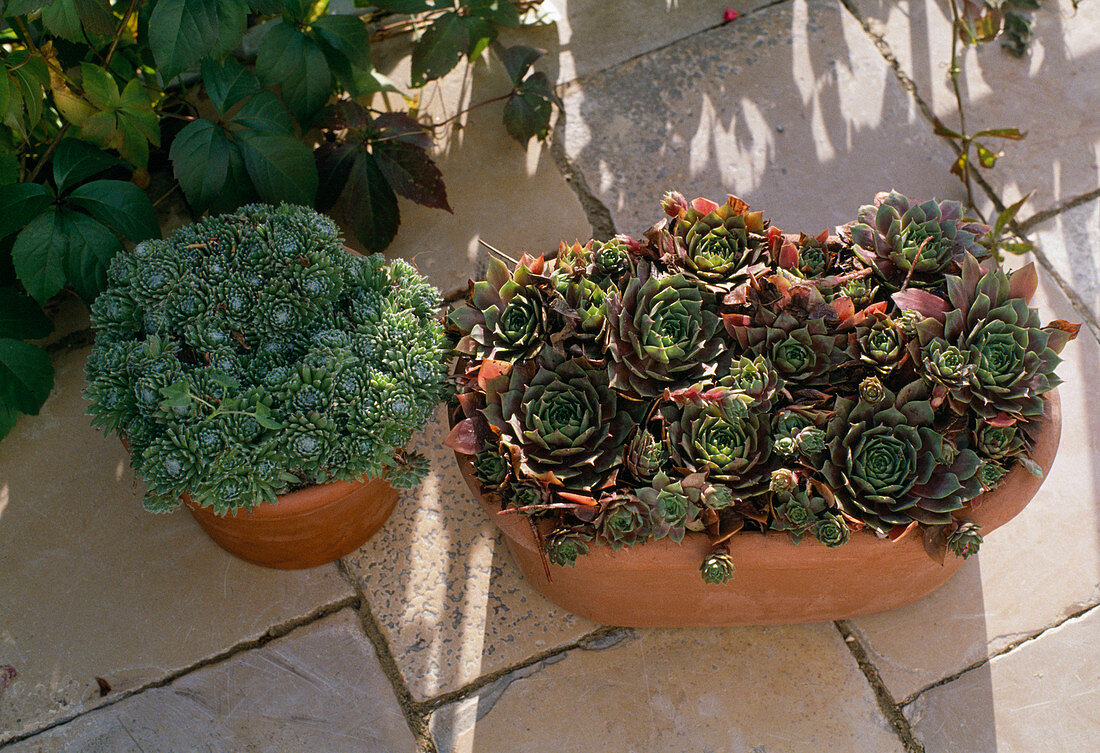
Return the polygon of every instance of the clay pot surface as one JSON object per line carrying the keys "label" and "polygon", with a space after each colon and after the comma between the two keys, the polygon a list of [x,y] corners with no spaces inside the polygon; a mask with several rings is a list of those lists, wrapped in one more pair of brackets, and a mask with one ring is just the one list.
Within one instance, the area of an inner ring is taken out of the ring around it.
{"label": "clay pot surface", "polygon": [[[578,557],[574,567],[549,566],[549,580],[530,519],[518,514],[500,514],[498,505],[482,497],[469,455],[456,454],[462,474],[484,508],[505,535],[509,550],[529,583],[551,601],[573,613],[602,624],[633,627],[667,627],[790,624],[848,618],[884,611],[913,602],[940,587],[958,570],[964,560],[949,553],[943,565],[929,558],[918,530],[892,542],[865,531],[855,532],[844,546],[831,550],[809,536],[796,546],[785,532],[742,532],[733,537],[730,550],[737,570],[727,585],[708,585],[700,578],[699,566],[711,547],[707,535],[689,532],[681,544],[664,539],[615,550],[603,543],[591,542],[589,554]],[[984,536],[1016,516],[1035,495],[1043,481],[1016,464],[996,490],[978,497],[957,516],[979,524]],[[1047,472],[1053,463],[1061,433],[1060,401],[1056,393],[1049,393],[1032,457]],[[551,532],[551,521],[540,521],[542,536]]]}
{"label": "clay pot surface", "polygon": [[355,482],[339,481],[310,487],[279,496],[277,504],[264,503],[250,510],[241,510],[234,514],[219,517],[211,508],[196,506],[185,493],[183,500],[193,517],[220,546],[235,556],[258,565],[281,569],[300,569],[318,566],[335,560],[356,549],[380,529],[396,505],[399,493],[383,479],[364,479]]}

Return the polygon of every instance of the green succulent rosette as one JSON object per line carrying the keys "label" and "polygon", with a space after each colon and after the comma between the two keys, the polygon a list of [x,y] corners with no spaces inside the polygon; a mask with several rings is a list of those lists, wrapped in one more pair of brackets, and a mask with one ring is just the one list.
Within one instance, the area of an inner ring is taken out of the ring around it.
{"label": "green succulent rosette", "polygon": [[454,309],[448,318],[460,336],[456,349],[460,353],[471,357],[516,362],[532,359],[543,349],[548,333],[548,309],[545,292],[551,287],[551,279],[543,275],[544,261],[524,256],[513,273],[500,260],[490,257],[486,280],[474,282],[466,305]]}
{"label": "green succulent rosette", "polygon": [[872,369],[881,376],[889,375],[906,357],[906,339],[894,320],[884,314],[874,313],[856,327],[850,338],[849,355],[863,365]]}
{"label": "green succulent rosette", "polygon": [[753,408],[767,413],[778,399],[777,393],[783,389],[786,383],[766,357],[760,354],[755,358],[743,356],[731,362],[728,372],[717,381],[718,386],[733,390],[751,398]]}
{"label": "green succulent rosette", "polygon": [[642,483],[650,482],[661,470],[666,464],[669,458],[668,450],[663,441],[659,439],[644,426],[640,425],[633,432],[625,447],[624,458],[624,465],[634,479]]}
{"label": "green succulent rosette", "polygon": [[725,401],[714,398],[700,402],[671,403],[661,408],[666,427],[666,439],[673,465],[687,472],[706,473],[709,479],[729,487],[738,496],[745,497],[765,492],[769,483],[771,448],[771,420],[769,415],[746,408],[744,403],[735,397]]}
{"label": "green succulent rosette", "polygon": [[980,547],[983,541],[979,525],[971,522],[963,522],[949,537],[947,543],[948,549],[957,556],[966,559],[978,553]]}
{"label": "green succulent rosette", "polygon": [[836,548],[846,543],[850,537],[850,530],[847,523],[842,516],[826,512],[814,524],[814,534],[818,541],[830,548]]}
{"label": "green succulent rosette", "polygon": [[589,543],[594,539],[594,535],[587,527],[579,526],[562,526],[553,530],[546,538],[545,549],[548,558],[551,563],[563,567],[568,566],[573,568],[578,557],[589,552]]}
{"label": "green succulent rosette", "polygon": [[932,386],[932,405],[937,408],[946,400],[954,412],[961,415],[965,410],[971,399],[970,390],[971,380],[977,367],[976,356],[973,352],[963,350],[939,337],[932,337],[923,347],[918,339],[911,340],[907,347],[920,373]]}
{"label": "green succulent rosette", "polygon": [[473,466],[476,478],[485,486],[498,487],[503,484],[510,472],[510,468],[507,458],[500,453],[495,447],[488,446],[474,457]]}
{"label": "green succulent rosette", "polygon": [[983,456],[992,460],[1001,461],[1016,455],[1025,454],[1028,448],[1022,431],[1016,426],[996,426],[980,421],[974,432],[974,449]]}
{"label": "green succulent rosette", "polygon": [[675,243],[675,252],[665,257],[669,264],[699,285],[718,295],[726,293],[749,279],[751,274],[763,271],[767,258],[768,240],[766,234],[768,224],[761,212],[749,212],[747,204],[732,195],[722,206],[705,199],[697,199],[689,204],[680,197],[671,202],[667,195],[664,204],[667,213],[671,207],[677,212],[670,221],[669,229]]}
{"label": "green succulent rosette", "polygon": [[930,287],[942,286],[944,275],[957,272],[966,254],[983,259],[990,251],[979,241],[989,230],[988,226],[966,217],[964,205],[955,201],[928,201],[918,204],[898,192],[877,194],[874,204],[861,207],[857,215],[857,221],[847,227],[847,232],[856,246],[859,257],[875,269],[878,277],[891,289],[895,290],[903,286]]}
{"label": "green succulent rosette", "polygon": [[610,290],[607,300],[605,340],[612,377],[612,387],[631,397],[654,398],[665,390],[683,387],[714,374],[725,345],[720,329],[720,320],[713,310],[715,303],[711,295],[680,274],[660,277],[649,263],[639,264],[638,276],[631,279],[621,294]]}
{"label": "green succulent rosette", "polygon": [[700,573],[704,582],[709,585],[723,585],[731,580],[736,570],[731,554],[727,549],[716,548],[709,553],[700,566]]}
{"label": "green succulent rosette", "polygon": [[824,319],[813,318],[802,321],[787,313],[777,313],[761,307],[751,323],[732,323],[728,327],[747,357],[765,356],[778,375],[788,382],[790,388],[827,384],[834,370],[848,359],[844,349],[845,336],[830,333]]}
{"label": "green succulent rosette", "polygon": [[636,495],[626,492],[609,495],[600,501],[596,525],[599,533],[613,549],[617,550],[623,547],[641,543],[651,536],[653,529],[650,507]]}
{"label": "green succulent rosette", "polygon": [[513,464],[523,477],[549,485],[584,491],[599,489],[612,479],[622,462],[622,448],[634,423],[631,416],[620,407],[620,399],[608,382],[606,371],[583,358],[564,359],[550,352],[543,360],[515,366],[506,377],[507,385],[487,393],[483,415],[500,439],[501,447],[514,458]]}
{"label": "green succulent rosette", "polygon": [[981,482],[977,475],[981,460],[971,449],[956,449],[934,426],[934,413],[929,402],[929,390],[923,381],[914,381],[877,406],[842,398],[836,399],[835,414],[828,427],[828,451],[825,456],[822,472],[844,513],[881,533],[914,520],[927,525],[943,525],[951,522],[951,513],[981,493]]}
{"label": "green succulent rosette", "polygon": [[969,375],[969,388],[949,390],[952,406],[959,410],[965,406],[982,418],[993,418],[1000,415],[1015,419],[1035,418],[1043,414],[1042,396],[1062,382],[1053,371],[1061,361],[1057,353],[1073,335],[1064,329],[1042,326],[1037,310],[1029,308],[1025,299],[1026,277],[1009,276],[997,267],[984,272],[975,258],[967,257],[962,263],[961,276],[947,276],[947,303],[942,318],[927,317],[916,326],[922,350],[940,339],[959,350],[973,368]]}

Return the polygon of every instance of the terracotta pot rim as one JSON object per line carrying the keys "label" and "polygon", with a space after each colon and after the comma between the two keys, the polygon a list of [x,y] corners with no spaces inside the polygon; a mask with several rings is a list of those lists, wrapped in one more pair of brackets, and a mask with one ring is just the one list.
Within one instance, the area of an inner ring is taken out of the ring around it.
{"label": "terracotta pot rim", "polygon": [[[997,489],[980,495],[957,514],[981,525],[983,536],[1004,524],[1019,512],[1010,510],[1007,516],[997,516],[998,507],[1007,507],[1007,501],[1023,492],[1030,501],[1049,472],[1059,443],[1061,430],[1060,398],[1055,389],[1044,396],[1044,411],[1041,419],[1042,427],[1036,440],[1032,456],[1046,458],[1043,478],[1037,478],[1018,463],[1012,468]],[[688,531],[680,543],[667,539],[653,540],[616,550],[599,538],[589,543],[590,551],[584,557],[614,557],[621,565],[632,551],[637,553],[644,549],[649,558],[659,560],[682,559],[685,552],[711,550],[710,540],[706,533]],[[533,552],[539,552],[539,546],[531,527],[531,519],[516,513],[501,513],[499,507],[478,491],[473,490],[483,510],[513,543]],[[796,545],[785,531],[743,531],[732,537],[730,544],[734,550],[789,550],[792,554],[799,549],[812,548],[829,549],[809,535]],[[863,558],[863,553],[879,550],[884,546],[900,544],[920,534],[914,531],[897,540],[880,537],[868,530],[853,532],[848,542],[829,551],[836,560]],[[455,451],[456,460],[467,478],[472,478],[472,456]],[[549,534],[552,521],[543,520],[538,522],[542,535]],[[640,569],[651,569],[653,564],[646,564]]]}
{"label": "terracotta pot rim", "polygon": [[359,488],[376,479],[365,475],[352,481],[340,480],[311,485],[279,495],[275,504],[265,501],[249,509],[242,509],[234,513],[218,513],[210,506],[196,505],[185,491],[183,501],[194,510],[203,512],[221,518],[280,519],[308,515],[317,509],[337,504],[356,492]]}

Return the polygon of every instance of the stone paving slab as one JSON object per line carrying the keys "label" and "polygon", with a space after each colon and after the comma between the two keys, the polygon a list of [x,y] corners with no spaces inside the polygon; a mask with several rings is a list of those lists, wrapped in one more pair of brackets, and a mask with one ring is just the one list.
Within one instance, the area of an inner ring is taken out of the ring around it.
{"label": "stone paving slab", "polygon": [[505,669],[538,653],[570,643],[599,626],[553,606],[527,584],[512,561],[497,527],[486,517],[459,473],[453,452],[442,446],[448,430],[442,408],[433,422],[413,440],[413,448],[431,458],[431,472],[421,486],[403,494],[387,526],[344,562],[357,580],[381,626],[412,695],[422,700],[456,689],[482,675]]}
{"label": "stone paving slab", "polygon": [[709,0],[617,0],[613,3],[606,0],[550,0],[543,5],[553,7],[557,21],[546,25],[504,31],[501,36],[503,44],[524,44],[546,50],[548,54],[539,66],[560,83],[566,83],[676,42],[694,34],[722,24],[725,10],[729,8],[742,13],[768,4],[771,0],[727,0],[721,3]]}
{"label": "stone paving slab", "polygon": [[1045,257],[1095,317],[1100,316],[1100,256],[1097,252],[1100,248],[1100,200],[1093,200],[1070,209],[1038,224],[1028,231],[1029,238],[1036,243]]}
{"label": "stone paving slab", "polygon": [[[1065,382],[1060,389],[1063,423],[1060,449],[1050,473],[1034,500],[1018,517],[989,535],[978,556],[967,561],[947,586],[913,605],[851,622],[894,698],[899,702],[931,684],[971,666],[1006,647],[1100,601],[1100,510],[1095,503],[1100,494],[1100,460],[1095,451],[1100,442],[1100,414],[1090,396],[1100,369],[1100,345],[1088,329],[1083,327],[1078,339],[1066,345],[1058,372]],[[1057,318],[1079,321],[1060,289],[1040,273],[1040,289],[1032,303],[1040,309],[1044,322]]]}
{"label": "stone paving slab", "polygon": [[326,753],[413,753],[417,747],[393,691],[353,610],[348,609],[320,620],[257,649],[243,652],[221,663],[202,668],[163,687],[148,690],[8,748],[13,753],[197,753],[201,751],[296,753],[315,751]]}
{"label": "stone paving slab", "polygon": [[56,387],[38,417],[22,417],[0,449],[0,665],[10,665],[19,675],[0,695],[0,742],[101,704],[97,677],[105,679],[115,693],[141,687],[249,640],[260,638],[270,627],[300,618],[354,593],[333,565],[295,573],[263,569],[237,560],[216,546],[184,510],[167,516],[148,513],[139,504],[145,487],[134,479],[121,444],[90,426],[81,392],[87,348],[55,356]]}
{"label": "stone paving slab", "polygon": [[935,136],[862,26],[835,0],[812,0],[763,8],[723,27],[695,35],[675,45],[585,78],[569,87],[566,97],[566,150],[596,196],[609,208],[618,231],[638,236],[662,215],[658,203],[665,190],[678,189],[690,197],[705,195],[719,200],[731,192],[770,215],[774,223],[789,232],[818,232],[854,218],[860,204],[869,203],[878,191],[894,188],[915,197],[962,198],[962,185],[947,171],[952,156],[946,144]]}
{"label": "stone paving slab", "polygon": [[493,753],[519,749],[533,753],[604,749],[622,753],[705,751],[739,753],[787,753],[831,751],[901,751],[903,747],[881,715],[870,688],[835,627],[829,623],[785,627],[625,631],[620,642],[607,641],[602,650],[577,649],[497,680],[468,698],[434,712],[431,728],[439,753]]}
{"label": "stone paving slab", "polygon": [[[1034,14],[1034,36],[1029,54],[1017,59],[1002,49],[999,42],[966,51],[962,58],[964,105],[971,133],[986,128],[1018,127],[1029,134],[1020,142],[992,141],[989,146],[1006,154],[993,170],[982,172],[1006,205],[1036,188],[1036,194],[1020,212],[1020,219],[1100,187],[1100,75],[1100,10],[1084,2],[1075,13],[1070,0],[1045,0]],[[953,129],[958,126],[956,101],[948,77],[951,40],[951,14],[947,0],[896,2],[884,0],[853,0],[874,31],[884,37],[905,72],[916,84],[919,96]],[[979,206],[985,211],[991,205],[983,196]]]}
{"label": "stone paving slab", "polygon": [[[445,292],[462,286],[485,265],[486,251],[479,244],[479,238],[515,257],[525,252],[539,254],[557,250],[560,241],[585,240],[591,236],[591,227],[577,197],[556,167],[548,146],[532,138],[526,150],[506,132],[502,123],[503,103],[492,103],[474,110],[437,131],[432,155],[441,171],[453,212],[423,207],[399,197],[401,224],[394,242],[384,251],[389,258],[401,257],[413,262],[421,272]],[[512,85],[494,53],[486,52],[468,72],[464,66],[422,89],[420,106],[437,124],[475,104],[509,91]],[[408,57],[395,66],[386,65],[386,46],[381,47],[379,66],[395,81],[408,82]],[[336,215],[352,247],[362,250],[345,218]],[[398,97],[389,104],[399,110],[407,106]],[[397,40],[389,44],[396,55],[400,48]],[[381,97],[376,107],[386,107]]]}
{"label": "stone paving slab", "polygon": [[1100,735],[1100,689],[1096,682],[1096,671],[1100,664],[1100,610],[1096,609],[1044,633],[1038,638],[921,696],[905,710],[916,738],[922,742],[927,753],[1095,753]]}

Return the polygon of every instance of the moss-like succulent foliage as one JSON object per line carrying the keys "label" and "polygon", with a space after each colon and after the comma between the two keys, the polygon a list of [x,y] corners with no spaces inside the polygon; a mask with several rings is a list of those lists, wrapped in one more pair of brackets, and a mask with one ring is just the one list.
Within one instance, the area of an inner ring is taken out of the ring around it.
{"label": "moss-like succulent foliage", "polygon": [[408,263],[348,254],[332,221],[303,207],[253,205],[179,229],[169,240],[145,242],[115,257],[108,271],[109,286],[91,307],[97,339],[86,368],[92,422],[127,437],[135,470],[148,482],[147,507],[170,510],[187,491],[195,503],[223,512],[252,507],[294,488],[333,480],[386,475],[395,485],[415,485],[427,470],[424,458],[402,451],[412,432],[422,427],[441,398],[446,376],[446,337],[437,316],[440,296]]}
{"label": "moss-like succulent foliage", "polygon": [[[665,217],[638,238],[563,244],[553,259],[522,256],[511,266],[492,261],[486,280],[472,283],[466,304],[450,315],[459,358],[454,373],[462,414],[448,442],[471,457],[483,491],[514,511],[553,522],[545,545],[551,565],[570,565],[591,546],[621,547],[707,536],[711,551],[699,569],[706,583],[724,583],[734,575],[729,539],[742,531],[782,532],[811,546],[840,547],[855,536],[898,536],[914,525],[931,555],[970,556],[981,537],[968,522],[970,503],[1020,468],[1042,474],[1030,453],[1044,426],[1044,395],[1056,385],[1057,354],[1078,328],[1060,320],[1044,327],[1026,301],[1038,282],[1030,265],[1009,276],[987,252],[984,226],[968,219],[958,202],[914,202],[897,193],[882,194],[836,233],[786,235],[734,196],[720,203],[670,192],[661,201]],[[202,330],[190,337],[221,349],[222,333]],[[132,305],[111,301],[119,319],[133,318]],[[172,376],[148,373],[152,394]],[[309,374],[301,378],[322,393],[329,388]]]}

